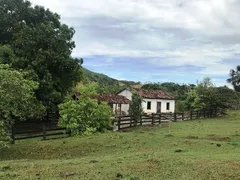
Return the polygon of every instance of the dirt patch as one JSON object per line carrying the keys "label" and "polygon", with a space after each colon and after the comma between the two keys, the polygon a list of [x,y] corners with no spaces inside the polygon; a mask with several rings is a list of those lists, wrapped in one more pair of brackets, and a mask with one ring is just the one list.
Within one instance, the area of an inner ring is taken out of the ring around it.
{"label": "dirt patch", "polygon": [[161,162],[159,160],[155,159],[151,159],[153,158],[149,159],[148,159],[145,164],[148,169],[159,169]]}
{"label": "dirt patch", "polygon": [[236,131],[235,132],[232,136],[240,136],[240,132]]}
{"label": "dirt patch", "polygon": [[63,172],[59,174],[61,175],[60,176],[64,178],[76,175],[76,173],[72,172]]}
{"label": "dirt patch", "polygon": [[171,134],[167,134],[163,137],[173,137],[175,136]]}
{"label": "dirt patch", "polygon": [[188,136],[185,138],[190,139],[199,139],[199,137],[197,136]]}
{"label": "dirt patch", "polygon": [[214,136],[210,135],[212,136],[208,136],[206,139],[214,141],[224,141],[228,142],[232,140],[231,139],[230,137],[226,137]]}
{"label": "dirt patch", "polygon": [[39,176],[41,173],[41,171],[35,170],[29,170],[24,172],[27,174],[35,175],[34,174],[37,176]]}

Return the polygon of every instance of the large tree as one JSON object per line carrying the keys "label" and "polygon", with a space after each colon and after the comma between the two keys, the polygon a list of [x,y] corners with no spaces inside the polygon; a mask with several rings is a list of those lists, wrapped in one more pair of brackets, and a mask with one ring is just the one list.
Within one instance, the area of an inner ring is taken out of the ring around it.
{"label": "large tree", "polygon": [[0,45],[9,45],[13,50],[15,56],[14,60],[8,57],[6,52],[4,60],[2,63],[9,64],[16,70],[24,69],[29,71],[32,80],[39,82],[39,87],[36,91],[37,98],[50,110],[63,101],[64,97],[81,79],[81,69],[82,59],[71,58],[71,54],[75,44],[72,39],[75,32],[73,28],[69,28],[67,25],[60,23],[60,16],[43,7],[39,6],[32,7],[30,1],[22,0],[0,0]]}
{"label": "large tree", "polygon": [[231,71],[230,69],[230,78],[226,80],[230,83],[231,83],[235,90],[235,91],[240,92],[240,66],[239,64],[236,68],[236,70],[232,69]]}

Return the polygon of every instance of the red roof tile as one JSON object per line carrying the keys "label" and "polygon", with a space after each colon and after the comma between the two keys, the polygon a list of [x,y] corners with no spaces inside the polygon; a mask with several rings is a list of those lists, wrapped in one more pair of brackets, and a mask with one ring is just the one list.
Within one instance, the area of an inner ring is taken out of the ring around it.
{"label": "red roof tile", "polygon": [[139,89],[135,89],[139,94],[140,96],[144,98],[156,99],[160,99],[175,100],[176,98],[174,96],[170,95],[167,93],[161,90],[149,90]]}
{"label": "red roof tile", "polygon": [[98,95],[93,98],[95,98],[100,101],[104,101],[112,104],[129,104],[130,102],[130,100],[125,97],[120,95],[110,94],[106,94],[104,95]]}
{"label": "red roof tile", "polygon": [[[102,95],[99,95],[93,96],[93,98],[98,100],[99,101],[103,101],[107,102],[111,104],[130,104],[131,101],[124,96],[120,95],[110,94],[106,94]],[[77,98],[78,100],[78,96],[79,98],[81,94],[77,92],[76,93],[75,91],[73,96],[75,100]]]}

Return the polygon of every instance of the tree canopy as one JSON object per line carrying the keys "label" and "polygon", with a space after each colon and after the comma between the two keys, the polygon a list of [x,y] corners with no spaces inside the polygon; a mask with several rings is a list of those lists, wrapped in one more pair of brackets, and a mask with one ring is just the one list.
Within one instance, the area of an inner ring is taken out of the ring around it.
{"label": "tree canopy", "polygon": [[233,90],[225,86],[221,87],[217,87],[212,83],[210,78],[204,78],[203,80],[199,82],[197,86],[189,92],[187,97],[183,104],[184,104],[185,110],[204,110],[202,109],[212,110],[218,108],[228,108],[235,109],[239,107],[239,99],[240,101],[238,94]]}
{"label": "tree canopy", "polygon": [[236,68],[236,70],[232,69],[231,71],[230,69],[230,78],[226,80],[230,83],[231,83],[235,90],[235,91],[240,92],[240,66],[239,64]]}
{"label": "tree canopy", "polygon": [[75,44],[72,39],[75,32],[74,29],[60,22],[60,16],[41,6],[37,6],[33,7],[29,1],[21,0],[0,0],[0,45],[8,45],[16,58],[11,58],[8,52],[4,52],[4,58],[1,63],[8,64],[13,68],[17,70],[26,70],[30,72],[29,75],[31,79],[39,83],[39,86],[36,92],[37,99],[43,102],[44,105],[49,109],[56,107],[57,104],[61,103],[66,95],[81,79],[81,69],[82,59],[72,58],[71,54]]}
{"label": "tree canopy", "polygon": [[145,89],[150,90],[148,89],[155,90],[163,90],[175,96],[179,100],[185,100],[187,96],[187,93],[196,85],[188,85],[182,84],[182,85],[177,83],[171,82],[166,82],[162,83],[148,83],[143,85],[142,88]]}

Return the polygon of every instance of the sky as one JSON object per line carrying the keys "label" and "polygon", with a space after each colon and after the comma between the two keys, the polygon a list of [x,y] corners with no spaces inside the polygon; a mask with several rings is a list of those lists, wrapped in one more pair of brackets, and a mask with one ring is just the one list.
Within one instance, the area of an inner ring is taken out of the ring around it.
{"label": "sky", "polygon": [[61,16],[61,21],[74,28],[76,32],[74,38],[76,46],[71,56],[80,57],[84,59],[83,66],[93,71],[105,74],[116,79],[146,82],[174,82],[184,84],[195,83],[205,77],[211,77],[216,86],[226,85],[230,86],[226,81],[229,75],[229,71],[240,64],[240,0],[89,0],[85,1],[81,0],[29,0],[35,5],[42,5]]}

